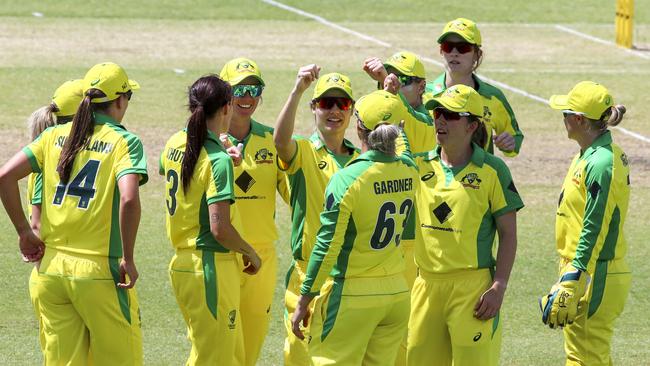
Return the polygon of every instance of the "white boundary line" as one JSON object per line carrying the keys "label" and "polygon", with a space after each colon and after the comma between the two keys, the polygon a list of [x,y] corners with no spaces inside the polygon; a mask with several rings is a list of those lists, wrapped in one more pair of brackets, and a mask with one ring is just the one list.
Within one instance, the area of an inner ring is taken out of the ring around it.
{"label": "white boundary line", "polygon": [[[273,0],[260,0],[268,4],[303,16],[314,20],[324,25],[358,37],[365,40],[387,48],[394,47],[389,43],[385,42],[376,38],[353,30],[330,21],[322,17],[302,10]],[[478,76],[482,79],[499,87],[541,103],[549,105],[547,99],[527,92],[523,90],[484,76],[479,74]],[[617,126],[615,128],[628,135],[650,144],[650,138]],[[443,64],[437,60],[426,57],[420,57],[424,61],[433,64],[439,67],[443,67]],[[559,25],[555,25],[556,28],[576,34],[581,34],[581,33]],[[588,35],[584,35],[606,43],[607,44],[611,43]]]}
{"label": "white boundary line", "polygon": [[582,38],[606,45],[616,47],[626,52],[639,57],[646,59],[650,59],[650,54],[646,54],[641,52],[626,48],[618,46],[616,43],[593,36],[562,25],[556,24],[555,28],[561,31],[575,35]]}

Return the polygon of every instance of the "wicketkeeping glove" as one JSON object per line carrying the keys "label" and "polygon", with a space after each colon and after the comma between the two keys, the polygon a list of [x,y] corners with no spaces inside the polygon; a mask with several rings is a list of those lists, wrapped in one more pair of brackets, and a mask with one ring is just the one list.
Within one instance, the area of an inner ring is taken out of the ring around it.
{"label": "wicketkeeping glove", "polygon": [[577,269],[570,263],[565,266],[557,283],[553,285],[548,295],[539,299],[540,310],[542,311],[542,321],[551,328],[560,327],[573,323],[579,308],[585,300],[583,298],[590,280],[590,278],[587,272]]}

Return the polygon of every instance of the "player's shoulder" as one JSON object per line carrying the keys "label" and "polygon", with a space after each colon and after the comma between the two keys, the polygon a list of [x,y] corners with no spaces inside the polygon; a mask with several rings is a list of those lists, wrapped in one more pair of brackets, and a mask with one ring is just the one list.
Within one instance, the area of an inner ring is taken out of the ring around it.
{"label": "player's shoulder", "polygon": [[488,97],[493,97],[499,100],[506,105],[508,103],[507,99],[505,95],[501,89],[478,77],[479,76],[474,76],[475,80],[478,85],[478,90],[479,94]]}

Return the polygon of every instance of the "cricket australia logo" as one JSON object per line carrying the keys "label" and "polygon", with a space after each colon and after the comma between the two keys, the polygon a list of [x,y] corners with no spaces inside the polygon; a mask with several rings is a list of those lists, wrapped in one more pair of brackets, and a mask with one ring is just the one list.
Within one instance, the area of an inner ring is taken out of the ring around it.
{"label": "cricket australia logo", "polygon": [[273,160],[274,154],[267,149],[266,148],[262,148],[255,153],[254,159],[256,163],[261,164],[271,164],[275,161]]}
{"label": "cricket australia logo", "polygon": [[235,329],[236,325],[236,310],[231,310],[228,315],[229,323],[229,329]]}
{"label": "cricket australia logo", "polygon": [[236,69],[238,72],[247,72],[245,71],[255,72],[255,67],[247,61],[244,61],[237,64]]}
{"label": "cricket australia logo", "polygon": [[576,169],[574,172],[572,179],[572,182],[577,185],[580,185],[581,183],[581,179],[582,173],[580,169]]}
{"label": "cricket australia logo", "polygon": [[484,106],[483,117],[483,122],[486,123],[490,122],[492,115],[491,111],[490,110],[487,106]]}
{"label": "cricket australia logo", "polygon": [[624,153],[620,156],[623,166],[627,167],[629,165],[629,161],[627,155]]}
{"label": "cricket australia logo", "polygon": [[461,180],[461,184],[466,188],[479,189],[482,181],[478,176],[476,173],[467,173]]}

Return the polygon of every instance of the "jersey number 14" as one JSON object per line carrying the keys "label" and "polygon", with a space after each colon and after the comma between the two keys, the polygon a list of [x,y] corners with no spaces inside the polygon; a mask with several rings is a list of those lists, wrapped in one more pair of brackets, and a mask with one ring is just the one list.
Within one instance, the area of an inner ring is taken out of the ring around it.
{"label": "jersey number 14", "polygon": [[65,184],[61,181],[56,188],[53,204],[61,206],[66,196],[74,196],[80,198],[76,208],[87,209],[96,192],[95,186],[95,182],[99,167],[101,161],[95,160],[89,160],[69,183]]}

